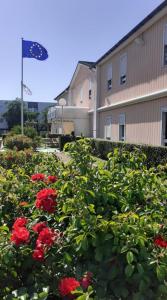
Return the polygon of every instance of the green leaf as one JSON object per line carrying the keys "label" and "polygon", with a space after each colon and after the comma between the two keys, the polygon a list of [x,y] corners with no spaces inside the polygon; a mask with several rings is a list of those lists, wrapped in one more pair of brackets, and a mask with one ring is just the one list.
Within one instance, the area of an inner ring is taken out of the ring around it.
{"label": "green leaf", "polygon": [[72,259],[72,258],[66,251],[64,254],[65,261],[68,263],[71,263]]}
{"label": "green leaf", "polygon": [[42,293],[38,294],[38,300],[46,300],[48,296],[48,293],[46,292],[40,292]]}
{"label": "green leaf", "polygon": [[125,273],[127,277],[128,278],[132,276],[134,269],[134,265],[129,265],[131,264],[127,265],[125,269]]}
{"label": "green leaf", "polygon": [[157,277],[160,281],[163,281],[165,278],[167,273],[166,266],[160,265],[158,265],[156,269]]}
{"label": "green leaf", "polygon": [[138,262],[137,267],[138,271],[140,275],[143,275],[144,271],[143,266],[139,263]]}
{"label": "green leaf", "polygon": [[95,198],[95,193],[91,190],[87,190],[85,191],[91,195],[89,196],[93,196],[91,197]]}
{"label": "green leaf", "polygon": [[0,226],[0,230],[4,231],[9,232],[9,230],[8,226],[4,225],[2,226]]}
{"label": "green leaf", "polygon": [[89,299],[89,297],[87,293],[86,295],[82,295],[76,298],[76,300],[85,300]]}
{"label": "green leaf", "polygon": [[88,207],[88,208],[91,213],[95,213],[94,204],[90,204]]}
{"label": "green leaf", "polygon": [[127,253],[126,257],[128,264],[131,264],[133,262],[134,258],[134,256],[132,252],[130,251],[128,252]]}

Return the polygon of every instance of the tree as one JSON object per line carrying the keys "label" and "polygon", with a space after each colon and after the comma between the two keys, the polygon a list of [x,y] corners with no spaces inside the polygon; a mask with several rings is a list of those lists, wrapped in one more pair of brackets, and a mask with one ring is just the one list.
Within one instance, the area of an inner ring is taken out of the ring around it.
{"label": "tree", "polygon": [[49,108],[53,106],[48,106],[50,107],[45,108],[42,112],[40,121],[38,125],[39,132],[40,131],[48,131],[48,123],[47,116]]}
{"label": "tree", "polygon": [[[15,100],[10,102],[7,102],[7,110],[3,115],[3,116],[6,121],[8,125],[9,131],[13,126],[18,125],[20,125],[21,121],[21,101],[18,99]],[[26,113],[25,103],[23,108],[24,116],[24,121],[26,121],[27,117],[27,111]]]}

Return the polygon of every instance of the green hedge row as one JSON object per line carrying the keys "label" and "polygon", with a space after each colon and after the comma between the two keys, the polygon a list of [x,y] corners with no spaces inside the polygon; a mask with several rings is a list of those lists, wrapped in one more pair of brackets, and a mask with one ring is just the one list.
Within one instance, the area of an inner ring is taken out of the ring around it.
{"label": "green hedge row", "polygon": [[119,148],[121,152],[123,150],[132,152],[136,149],[140,150],[141,152],[145,154],[147,158],[146,161],[146,165],[149,167],[156,166],[160,164],[162,165],[167,164],[167,147],[155,146],[148,145],[142,144],[134,144],[119,142],[114,142],[102,139],[91,139],[91,143],[93,148],[93,153],[94,155],[106,160],[107,158],[108,153],[113,152],[115,148]]}
{"label": "green hedge row", "polygon": [[59,138],[59,147],[60,151],[62,151],[64,147],[65,144],[71,142],[75,141],[76,140],[81,139],[81,137],[77,137],[73,135],[60,135]]}

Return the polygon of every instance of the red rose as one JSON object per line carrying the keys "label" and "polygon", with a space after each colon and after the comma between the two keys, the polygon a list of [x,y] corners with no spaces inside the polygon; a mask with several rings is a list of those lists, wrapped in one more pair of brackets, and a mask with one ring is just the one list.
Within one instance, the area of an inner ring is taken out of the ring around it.
{"label": "red rose", "polygon": [[34,181],[44,181],[45,177],[45,175],[41,173],[36,173],[38,174],[34,174],[31,176],[31,180]]}
{"label": "red rose", "polygon": [[38,247],[40,248],[37,248],[34,250],[32,255],[33,259],[40,261],[43,261],[44,259],[44,251],[42,247]]}
{"label": "red rose", "polygon": [[46,228],[46,223],[44,222],[38,222],[40,223],[36,223],[33,227],[32,225],[32,230],[37,233],[39,234],[42,229]]}
{"label": "red rose", "polygon": [[37,209],[38,208],[41,209],[50,213],[53,213],[55,210],[55,206],[56,208],[57,202],[55,200],[57,197],[57,191],[53,189],[49,189],[45,188],[47,189],[42,189],[41,191],[37,193],[35,205]]}
{"label": "red rose", "polygon": [[20,217],[18,218],[17,218],[13,225],[13,228],[16,229],[19,227],[24,227],[27,223],[28,222],[26,218],[24,217]]}
{"label": "red rose", "polygon": [[155,245],[163,248],[167,248],[167,241],[166,241],[160,236],[158,236],[158,237],[154,239],[154,243]]}
{"label": "red rose", "polygon": [[58,180],[57,176],[55,176],[49,175],[48,178],[48,182],[53,183],[54,183]]}
{"label": "red rose", "polygon": [[87,289],[92,282],[92,278],[93,274],[90,272],[86,272],[84,276],[81,280],[80,282],[82,287],[85,289]]}
{"label": "red rose", "polygon": [[53,189],[45,188],[43,189],[37,193],[37,198],[41,200],[50,199],[48,198],[52,199],[56,199],[57,197],[57,191]]}
{"label": "red rose", "polygon": [[29,241],[30,234],[28,230],[24,227],[18,227],[12,231],[11,238],[10,238],[13,243],[18,246],[21,244],[28,243]]}
{"label": "red rose", "polygon": [[39,234],[38,238],[36,242],[37,247],[40,247],[44,245],[44,246],[51,247],[58,236],[58,234],[53,230],[49,228],[45,228],[41,230]]}
{"label": "red rose", "polygon": [[61,279],[58,287],[60,295],[63,297],[70,295],[72,294],[70,293],[76,289],[76,288],[80,286],[80,284],[75,278],[69,277],[67,278],[65,278]]}
{"label": "red rose", "polygon": [[57,204],[57,202],[52,199],[40,200],[42,199],[37,199],[35,203],[36,208],[42,209],[43,211],[47,211],[49,213],[53,213],[55,210],[55,208]]}

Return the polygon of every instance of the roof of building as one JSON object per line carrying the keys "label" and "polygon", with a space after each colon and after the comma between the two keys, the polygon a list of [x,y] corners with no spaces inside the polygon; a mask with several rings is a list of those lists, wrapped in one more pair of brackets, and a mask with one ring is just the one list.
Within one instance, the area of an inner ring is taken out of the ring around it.
{"label": "roof of building", "polygon": [[167,6],[167,0],[164,1],[148,15],[137,25],[127,34],[118,42],[109,50],[102,56],[96,61],[96,65],[97,64],[107,57],[109,55],[124,42],[136,32],[144,25],[150,20],[157,14]]}
{"label": "roof of building", "polygon": [[80,61],[77,63],[82,64],[89,67],[94,67],[95,66],[95,62],[84,61]]}
{"label": "roof of building", "polygon": [[60,94],[55,97],[54,100],[56,100],[60,97],[65,93],[68,92],[70,86],[67,87],[67,88],[63,90]]}

